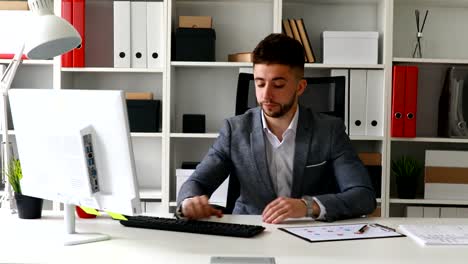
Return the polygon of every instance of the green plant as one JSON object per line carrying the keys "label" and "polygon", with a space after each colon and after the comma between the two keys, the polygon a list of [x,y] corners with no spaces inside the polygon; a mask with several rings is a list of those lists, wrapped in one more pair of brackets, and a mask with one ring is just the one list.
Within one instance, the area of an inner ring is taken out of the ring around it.
{"label": "green plant", "polygon": [[23,176],[21,166],[19,159],[13,158],[10,162],[9,168],[7,172],[6,173],[9,182],[12,187],[14,192],[19,194],[23,193],[21,191],[20,179],[21,180]]}
{"label": "green plant", "polygon": [[411,157],[407,156],[402,156],[397,160],[392,160],[391,171],[398,177],[417,177],[421,174],[423,167],[417,160]]}

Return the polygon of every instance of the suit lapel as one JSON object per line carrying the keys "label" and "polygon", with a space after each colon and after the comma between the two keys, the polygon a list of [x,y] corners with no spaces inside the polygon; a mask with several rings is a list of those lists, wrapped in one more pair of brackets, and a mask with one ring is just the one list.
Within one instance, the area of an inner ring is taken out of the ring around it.
{"label": "suit lapel", "polygon": [[261,180],[273,197],[275,197],[276,193],[274,190],[273,185],[269,171],[267,163],[266,154],[265,141],[263,133],[263,127],[261,121],[261,112],[259,107],[254,116],[253,129],[250,135],[251,149],[259,175]]}
{"label": "suit lapel", "polygon": [[311,124],[311,117],[309,112],[303,107],[299,107],[299,111],[298,124],[296,132],[295,147],[295,152],[293,170],[293,181],[291,191],[291,198],[298,198],[301,194],[301,185],[302,187],[304,169],[307,161],[309,150],[310,141],[312,137]]}

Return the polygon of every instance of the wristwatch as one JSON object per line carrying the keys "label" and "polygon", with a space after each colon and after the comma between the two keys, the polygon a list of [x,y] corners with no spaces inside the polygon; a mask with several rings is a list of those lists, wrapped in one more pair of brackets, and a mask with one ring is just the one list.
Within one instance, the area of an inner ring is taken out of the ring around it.
{"label": "wristwatch", "polygon": [[312,197],[310,196],[303,196],[301,199],[304,203],[306,206],[307,211],[306,212],[306,217],[313,217],[313,206],[312,206],[314,201]]}

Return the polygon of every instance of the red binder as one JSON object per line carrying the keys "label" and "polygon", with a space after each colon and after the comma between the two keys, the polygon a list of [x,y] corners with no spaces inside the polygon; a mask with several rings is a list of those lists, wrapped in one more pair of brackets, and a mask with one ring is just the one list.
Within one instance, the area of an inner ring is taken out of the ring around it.
{"label": "red binder", "polygon": [[417,100],[418,78],[418,70],[417,66],[406,66],[406,74],[405,97],[405,103],[404,126],[403,137],[416,137],[416,126]]}
{"label": "red binder", "polygon": [[404,120],[403,116],[405,111],[405,95],[406,73],[406,66],[393,66],[393,77],[392,108],[391,131],[392,137],[403,137],[404,127]]}
{"label": "red binder", "polygon": [[[71,24],[73,24],[73,1],[71,0],[62,0],[61,13],[62,11],[62,18],[63,18]],[[62,55],[61,59],[62,65],[62,67],[73,67],[73,51],[70,51]]]}
{"label": "red binder", "polygon": [[73,25],[79,33],[81,37],[82,41],[81,45],[73,50],[73,67],[85,67],[85,49],[86,45],[85,38],[85,0],[73,0],[73,10],[72,15],[73,21]]}

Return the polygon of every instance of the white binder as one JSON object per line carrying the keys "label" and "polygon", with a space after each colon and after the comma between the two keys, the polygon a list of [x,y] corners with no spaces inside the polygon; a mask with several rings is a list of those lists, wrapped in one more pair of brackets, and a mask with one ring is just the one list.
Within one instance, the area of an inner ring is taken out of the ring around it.
{"label": "white binder", "polygon": [[330,76],[344,76],[345,78],[345,106],[344,121],[347,135],[348,133],[349,135],[349,103],[348,105],[349,99],[348,101],[349,95],[349,70],[347,69],[332,69],[331,72]]}
{"label": "white binder", "polygon": [[350,94],[350,124],[349,135],[352,136],[360,135],[361,136],[366,135],[366,104],[367,70],[360,70],[350,69],[350,89],[349,87]]}
{"label": "white binder", "polygon": [[131,55],[130,16],[130,1],[113,1],[113,7],[114,35],[114,49],[113,53],[114,61],[114,67],[119,68],[130,68]]}
{"label": "white binder", "polygon": [[379,70],[367,70],[367,99],[366,110],[367,114],[366,123],[366,135],[371,136],[383,136],[384,129],[383,122],[384,117],[383,112],[384,105],[383,90],[383,71]]}
{"label": "white binder", "polygon": [[164,9],[164,2],[161,0],[147,0],[147,64],[148,68],[154,68],[163,67],[165,51],[164,44],[166,39],[164,35],[165,22]]}
{"label": "white binder", "polygon": [[147,5],[146,1],[142,0],[132,0],[131,3],[131,17],[130,15],[131,23],[131,68],[147,68],[147,33],[146,29],[147,17]]}

